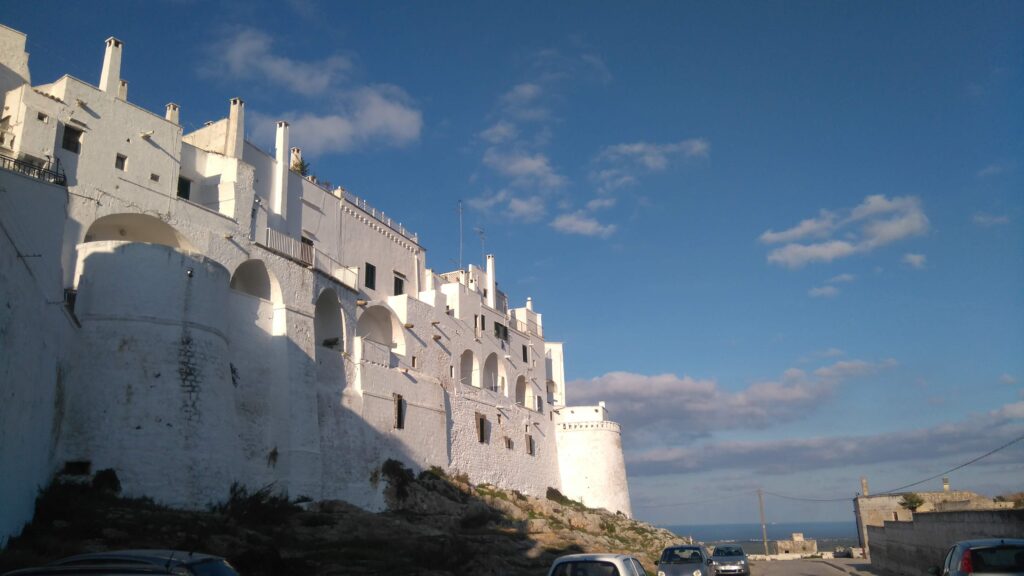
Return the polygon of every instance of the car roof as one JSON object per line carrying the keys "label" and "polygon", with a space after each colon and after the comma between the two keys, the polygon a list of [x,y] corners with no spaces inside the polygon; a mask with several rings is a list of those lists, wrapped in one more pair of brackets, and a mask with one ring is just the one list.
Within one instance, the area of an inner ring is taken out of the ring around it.
{"label": "car roof", "polygon": [[1007,544],[1011,545],[1024,546],[1024,539],[1014,538],[987,538],[985,539],[978,539],[959,541],[954,545],[974,548],[975,547],[988,547],[999,546]]}
{"label": "car roof", "polygon": [[585,554],[575,554],[562,556],[556,559],[555,562],[574,561],[587,561],[610,560],[619,559],[621,560],[631,558],[629,555],[613,553],[587,553]]}
{"label": "car roof", "polygon": [[79,562],[86,560],[125,559],[139,560],[145,562],[167,564],[165,563],[182,564],[194,563],[214,559],[214,560],[222,559],[218,556],[201,553],[180,550],[162,549],[130,549],[128,550],[118,550],[81,554],[57,560],[51,565],[61,565]]}
{"label": "car roof", "polygon": [[156,574],[171,574],[168,570],[160,566],[151,564],[134,565],[97,563],[85,565],[50,565],[39,567],[21,569],[5,573],[4,576],[47,576],[80,575],[98,575],[150,576]]}

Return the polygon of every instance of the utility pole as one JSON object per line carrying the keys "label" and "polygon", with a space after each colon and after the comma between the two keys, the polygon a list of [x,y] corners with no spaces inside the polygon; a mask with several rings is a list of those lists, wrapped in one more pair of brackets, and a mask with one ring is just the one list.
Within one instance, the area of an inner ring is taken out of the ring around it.
{"label": "utility pole", "polygon": [[757,491],[759,502],[760,517],[762,532],[762,536],[764,551],[766,558],[769,554],[767,540],[767,536],[765,518],[764,500],[763,495],[764,495],[763,490],[759,488]]}
{"label": "utility pole", "polygon": [[461,198],[458,202],[459,226],[459,270],[463,270],[463,206]]}

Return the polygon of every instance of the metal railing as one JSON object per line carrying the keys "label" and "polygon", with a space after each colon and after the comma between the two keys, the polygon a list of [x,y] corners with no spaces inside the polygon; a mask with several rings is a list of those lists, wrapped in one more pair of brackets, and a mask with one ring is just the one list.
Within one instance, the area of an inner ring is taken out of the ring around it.
{"label": "metal railing", "polygon": [[418,235],[410,232],[401,224],[386,216],[383,211],[379,211],[363,199],[344,189],[344,197],[347,202],[359,208],[382,224],[411,241],[418,244]]}
{"label": "metal railing", "polygon": [[297,240],[271,228],[266,228],[263,238],[258,239],[257,243],[272,251],[308,267],[314,268],[334,278],[352,289],[358,289],[358,268],[343,265],[315,247]]}
{"label": "metal railing", "polygon": [[0,168],[46,182],[62,186],[67,186],[67,181],[66,176],[63,172],[47,169],[32,163],[20,160],[4,155],[0,155]]}
{"label": "metal railing", "polygon": [[391,350],[387,345],[369,340],[362,336],[362,359],[366,362],[390,368],[391,366]]}

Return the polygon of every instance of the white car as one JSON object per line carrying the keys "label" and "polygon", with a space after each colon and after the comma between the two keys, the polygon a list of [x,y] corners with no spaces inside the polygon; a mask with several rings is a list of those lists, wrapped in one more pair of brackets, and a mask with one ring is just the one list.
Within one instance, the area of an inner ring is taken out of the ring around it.
{"label": "white car", "polygon": [[640,562],[634,557],[621,554],[574,554],[557,558],[548,572],[548,576],[648,576]]}

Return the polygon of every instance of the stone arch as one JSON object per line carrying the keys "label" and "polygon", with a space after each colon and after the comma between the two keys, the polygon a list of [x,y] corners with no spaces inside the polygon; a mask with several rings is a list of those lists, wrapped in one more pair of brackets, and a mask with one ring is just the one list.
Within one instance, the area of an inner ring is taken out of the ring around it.
{"label": "stone arch", "polygon": [[230,280],[230,288],[272,302],[276,305],[281,305],[283,301],[280,286],[275,276],[269,272],[263,260],[253,259],[244,262],[237,267]]}
{"label": "stone arch", "polygon": [[498,357],[496,353],[492,353],[485,359],[482,377],[482,387],[492,391],[496,391],[499,389],[498,374]]}
{"label": "stone arch", "polygon": [[480,375],[479,362],[475,353],[471,350],[467,349],[462,354],[460,360],[460,382],[465,385],[469,386],[480,387]]}
{"label": "stone arch", "polygon": [[160,219],[150,215],[134,213],[120,213],[104,216],[97,219],[89,226],[84,238],[84,242],[104,241],[124,241],[166,245],[185,252],[199,253],[189,239],[169,224]]}
{"label": "stone arch", "polygon": [[345,345],[344,318],[336,292],[331,287],[322,291],[315,304],[314,321],[314,338],[317,349],[322,348],[332,349],[341,352],[345,352]]}
{"label": "stone arch", "polygon": [[498,363],[498,384],[497,391],[503,396],[507,397],[509,393],[507,380],[508,378],[507,374],[506,363],[499,358]]}
{"label": "stone arch", "polygon": [[403,327],[391,309],[382,305],[375,305],[364,309],[357,322],[357,335],[367,340],[381,344],[387,347],[397,354],[404,355],[405,351],[405,345]]}
{"label": "stone arch", "polygon": [[527,390],[528,388],[525,376],[521,375],[516,379],[515,394],[515,399],[516,403],[523,406],[527,406],[526,402],[527,400]]}

